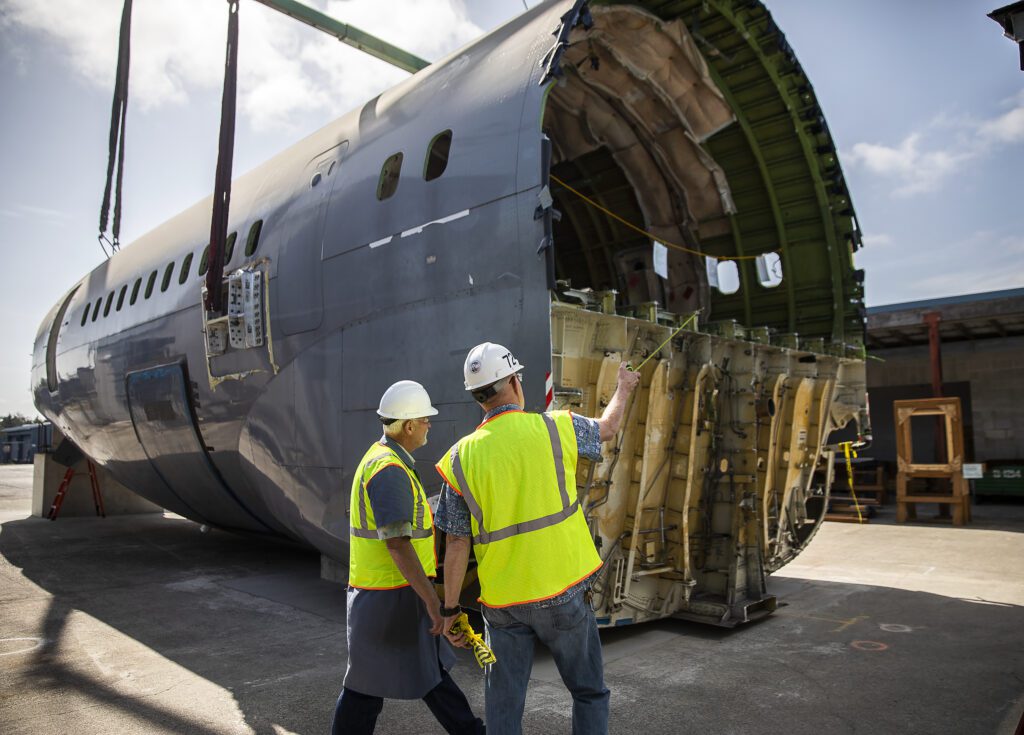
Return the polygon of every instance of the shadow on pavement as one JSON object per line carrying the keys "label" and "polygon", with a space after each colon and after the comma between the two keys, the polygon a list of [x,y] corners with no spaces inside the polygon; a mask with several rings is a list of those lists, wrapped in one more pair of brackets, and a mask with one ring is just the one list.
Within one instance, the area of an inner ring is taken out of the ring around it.
{"label": "shadow on pavement", "polygon": [[[1,534],[0,638],[42,636],[42,647],[3,659],[0,717],[13,732],[79,732],[88,707],[113,724],[103,732],[171,732],[207,735],[232,732],[314,735],[326,732],[345,666],[344,592],[339,585],[320,580],[318,554],[214,531],[202,535],[191,522],[156,515],[105,519],[20,520],[4,523]],[[770,582],[784,606],[765,621],[730,631],[674,620],[602,632],[608,685],[612,692],[611,732],[792,733],[918,733],[1013,732],[1024,687],[1023,607],[979,604],[938,595],[877,587],[787,578]],[[570,732],[571,702],[549,658],[541,653],[536,662],[523,724],[526,733]],[[388,702],[378,724],[379,733],[430,733],[440,731],[421,702]],[[482,676],[472,663],[462,663],[457,673],[475,708],[482,712]]]}

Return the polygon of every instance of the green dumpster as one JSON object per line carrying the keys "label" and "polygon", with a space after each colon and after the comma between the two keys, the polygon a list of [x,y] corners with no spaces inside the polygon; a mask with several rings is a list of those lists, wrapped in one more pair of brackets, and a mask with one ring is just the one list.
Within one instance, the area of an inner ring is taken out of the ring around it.
{"label": "green dumpster", "polygon": [[976,495],[995,496],[1017,496],[1024,497],[1024,464],[1012,465],[988,466],[982,478],[974,481],[974,491]]}

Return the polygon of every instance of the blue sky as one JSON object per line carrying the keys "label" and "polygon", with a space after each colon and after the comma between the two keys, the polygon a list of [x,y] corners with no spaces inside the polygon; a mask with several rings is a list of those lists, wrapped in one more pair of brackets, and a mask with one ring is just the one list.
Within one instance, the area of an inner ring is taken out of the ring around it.
{"label": "blue sky", "polygon": [[[975,0],[766,0],[811,79],[835,139],[867,244],[856,260],[867,272],[867,302],[874,305],[1024,286],[1024,232],[1020,183],[1024,174],[1024,72],[1019,71],[1017,49],[985,15],[1000,4]],[[104,173],[121,0],[0,0],[0,225],[0,287],[4,296],[0,333],[0,412],[34,413],[28,386],[32,340],[43,314],[80,277],[104,258],[95,238]],[[136,2],[122,239],[126,244],[210,192],[215,164],[226,12],[223,0],[148,0]],[[246,0],[241,6],[240,89],[235,171],[239,174],[405,77],[401,72]],[[306,0],[329,13],[429,59],[436,59],[522,11],[523,0]]]}

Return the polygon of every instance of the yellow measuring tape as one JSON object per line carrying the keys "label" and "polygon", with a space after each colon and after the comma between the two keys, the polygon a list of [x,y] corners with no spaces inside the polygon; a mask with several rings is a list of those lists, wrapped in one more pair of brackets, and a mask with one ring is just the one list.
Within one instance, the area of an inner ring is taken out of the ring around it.
{"label": "yellow measuring tape", "polygon": [[689,324],[695,320],[700,311],[701,310],[697,310],[665,340],[646,358],[636,367],[630,369],[634,371],[638,371],[653,357],[658,354],[663,347]]}
{"label": "yellow measuring tape", "polygon": [[854,476],[852,467],[851,456],[856,459],[857,453],[852,447],[852,442],[843,442],[841,445],[844,449],[845,460],[847,471],[849,489],[854,501],[859,523],[865,523],[861,512],[861,507],[854,491]]}
{"label": "yellow measuring tape", "polygon": [[552,174],[549,174],[549,178],[590,205],[634,231],[661,243],[666,246],[680,251],[704,257],[710,257],[720,261],[753,260],[767,253],[778,253],[778,250],[766,251],[757,255],[735,256],[719,256],[711,255],[695,249],[690,248],[667,241],[646,231],[604,207],[592,199],[583,194]]}

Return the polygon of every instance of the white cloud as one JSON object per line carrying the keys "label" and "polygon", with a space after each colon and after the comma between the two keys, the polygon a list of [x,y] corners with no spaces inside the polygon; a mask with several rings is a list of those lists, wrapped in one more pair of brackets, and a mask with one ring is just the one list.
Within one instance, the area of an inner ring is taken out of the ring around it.
{"label": "white cloud", "polygon": [[1024,278],[1020,273],[1001,269],[987,268],[982,263],[956,273],[938,273],[910,282],[908,293],[917,295],[907,298],[939,298],[952,295],[981,293],[1024,287]]}
{"label": "white cloud", "polygon": [[[240,12],[239,71],[239,117],[257,129],[298,127],[304,113],[324,110],[334,115],[346,112],[406,77],[405,73],[256,3],[243,3]],[[228,5],[207,0],[179,0],[134,4],[129,102],[147,110],[188,103],[194,94],[218,89],[222,86]],[[41,34],[58,44],[75,74],[101,90],[112,92],[115,73],[121,0],[6,0],[4,23]],[[481,29],[469,21],[461,0],[347,0],[343,2],[310,2],[330,15],[432,61],[481,34]]]}
{"label": "white cloud", "polygon": [[71,218],[68,213],[52,209],[24,204],[17,203],[10,207],[6,208],[0,209],[0,217],[19,219],[29,217],[36,221],[47,220],[57,222],[70,220]]}
{"label": "white cloud", "polygon": [[901,302],[1024,287],[1024,270],[1019,266],[1024,259],[1024,236],[1004,230],[979,229],[964,237],[931,242],[928,247],[931,257],[922,260],[920,252],[911,247],[886,249],[879,251],[866,248],[857,254],[858,267],[866,267],[869,274],[867,284],[869,305]]}
{"label": "white cloud", "polygon": [[856,143],[845,158],[854,165],[861,165],[872,173],[897,179],[900,183],[894,193],[900,196],[908,196],[937,189],[943,181],[972,155],[966,151],[921,151],[921,133],[911,133],[896,147],[867,143]]}
{"label": "white cloud", "polygon": [[951,139],[943,146],[934,145],[930,148],[924,144],[925,132],[917,131],[909,134],[896,146],[864,142],[856,143],[844,156],[844,160],[869,172],[896,181],[895,195],[905,197],[938,190],[950,176],[962,170],[971,161],[990,154],[1000,147],[1024,142],[1024,93],[1009,102],[1015,106],[1004,114],[988,119],[954,118],[944,114],[938,115],[927,128],[931,131],[941,129],[948,134],[952,132]]}
{"label": "white cloud", "polygon": [[893,239],[890,235],[883,233],[875,233],[877,234],[864,235],[862,239],[864,246],[873,248],[889,246],[893,243]]}
{"label": "white cloud", "polygon": [[1015,235],[1002,238],[998,241],[999,249],[1008,254],[1019,254],[1024,255],[1024,235]]}
{"label": "white cloud", "polygon": [[979,127],[979,132],[984,138],[994,142],[1007,143],[1014,143],[1024,141],[1024,105],[1010,111],[999,117],[984,123]]}

